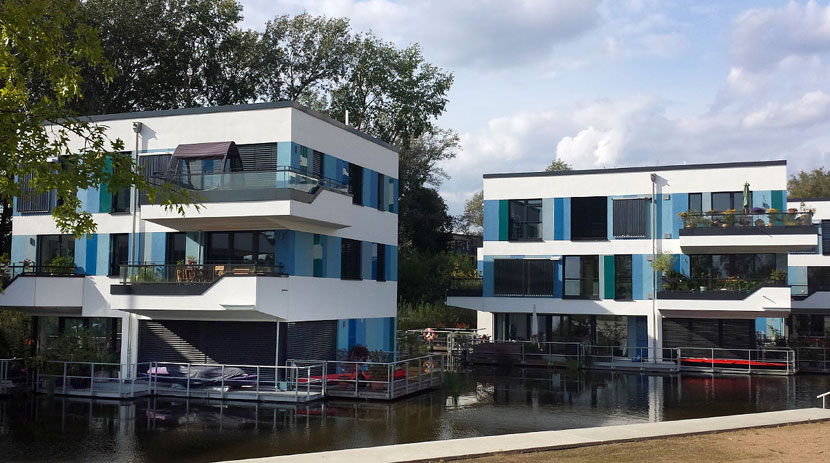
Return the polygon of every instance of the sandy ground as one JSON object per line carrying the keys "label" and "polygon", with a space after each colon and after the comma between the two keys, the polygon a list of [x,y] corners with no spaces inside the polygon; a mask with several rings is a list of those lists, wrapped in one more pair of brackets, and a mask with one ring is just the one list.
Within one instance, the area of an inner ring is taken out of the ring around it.
{"label": "sandy ground", "polygon": [[498,455],[458,461],[481,463],[514,463],[566,462],[570,463],[599,462],[630,463],[680,462],[708,463],[721,462],[794,462],[803,463],[818,462],[825,463],[830,462],[830,421],[817,423],[793,425],[691,436],[663,438],[634,442],[601,445],[571,449],[515,454]]}

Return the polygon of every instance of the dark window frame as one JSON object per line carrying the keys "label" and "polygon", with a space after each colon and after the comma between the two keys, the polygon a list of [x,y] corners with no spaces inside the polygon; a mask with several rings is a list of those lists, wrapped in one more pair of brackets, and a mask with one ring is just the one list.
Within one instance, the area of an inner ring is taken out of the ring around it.
{"label": "dark window frame", "polygon": [[343,238],[341,240],[341,280],[362,280],[362,241]]}
{"label": "dark window frame", "polygon": [[363,168],[360,166],[349,162],[349,180],[348,189],[352,196],[352,201],[354,205],[363,205]]}
{"label": "dark window frame", "polygon": [[554,297],[554,291],[555,267],[552,259],[494,259],[494,296],[503,297]]}
{"label": "dark window frame", "polygon": [[[578,299],[599,300],[599,255],[572,255],[570,256],[563,256],[563,299]],[[570,278],[567,276],[568,272],[567,265],[569,258],[579,258],[579,278]],[[590,259],[594,261],[595,277],[586,277],[583,273],[585,259]],[[567,294],[567,281],[579,281],[580,295],[571,295]],[[583,294],[583,285],[585,281],[596,282],[597,293],[589,295]]]}
{"label": "dark window frame", "polygon": [[385,192],[384,183],[384,175],[379,173],[378,172],[377,193],[377,201],[376,208],[381,211],[385,211],[385,205],[384,196]]}
{"label": "dark window frame", "polygon": [[[614,289],[615,287],[614,299],[620,301],[629,301],[633,300],[633,256],[629,254],[625,255],[614,255]],[[628,283],[628,296],[624,297],[620,297],[620,287],[621,283]],[[620,263],[626,259],[628,262],[628,272],[627,276],[620,273],[622,267]]]}
{"label": "dark window frame", "polygon": [[[646,239],[648,236],[648,215],[650,198],[620,198],[612,200],[612,236],[616,239]],[[639,217],[634,215],[639,213]]]}
{"label": "dark window frame", "polygon": [[[687,211],[703,212],[703,203],[702,201],[703,193],[689,193],[688,196]],[[693,201],[693,197],[697,199],[700,205],[700,208],[694,208],[692,203]]]}
{"label": "dark window frame", "polygon": [[385,251],[386,245],[382,244],[377,244],[376,247],[377,258],[376,271],[376,281],[380,281],[382,282],[386,281],[385,274],[386,263],[385,260]]}
{"label": "dark window frame", "polygon": [[[187,264],[187,241],[186,232],[169,232],[166,234],[165,253],[165,262],[168,264],[178,264],[180,260]],[[180,250],[176,248],[176,241],[177,237],[183,239],[184,248]],[[179,255],[182,257],[179,259]]]}
{"label": "dark window frame", "polygon": [[[728,209],[733,209],[737,212],[743,212],[743,207],[742,203],[743,197],[743,191],[720,191],[720,192],[711,192],[711,210],[722,212],[727,209],[723,209],[723,210],[715,208],[715,195],[719,195],[728,194],[729,196],[730,207]],[[752,204],[753,200],[752,191],[750,191],[748,201],[750,211],[752,208]]]}
{"label": "dark window frame", "polygon": [[607,196],[595,196],[591,197],[571,197],[571,241],[607,241],[608,237]]}
{"label": "dark window frame", "polygon": [[[259,230],[249,231],[223,231],[207,232],[205,239],[205,263],[210,264],[240,264],[261,265],[265,266],[272,265],[276,265],[277,259],[275,231],[269,230]],[[233,259],[234,255],[237,250],[236,241],[237,237],[244,234],[249,234],[251,249],[252,262],[237,260]],[[228,234],[227,253],[225,257],[214,258],[213,240],[215,236],[219,234]],[[268,249],[262,250],[260,244],[260,238],[263,233],[271,233],[274,237],[273,253]],[[264,261],[260,263],[260,256],[263,254],[267,255]]]}
{"label": "dark window frame", "polygon": [[[543,214],[541,199],[519,199],[508,201],[508,241],[538,241],[542,240]],[[538,207],[538,220],[528,220],[528,209],[531,207]],[[514,211],[518,212],[521,217],[518,221],[514,218]],[[535,236],[529,236],[529,230],[536,230]]]}
{"label": "dark window frame", "polygon": [[58,253],[57,255],[74,258],[75,248],[75,238],[70,234],[49,234],[47,235],[38,235],[36,243],[36,261],[38,266],[50,266],[51,262],[56,256],[52,256],[48,261],[45,261],[44,253],[46,245],[44,241],[51,238],[57,237],[58,249]]}
{"label": "dark window frame", "polygon": [[[122,265],[128,265],[130,262],[130,234],[127,233],[110,234],[110,244],[109,265],[108,276],[120,276],[120,269]],[[121,247],[118,242],[122,240],[126,240],[126,256],[121,256],[118,251]]]}

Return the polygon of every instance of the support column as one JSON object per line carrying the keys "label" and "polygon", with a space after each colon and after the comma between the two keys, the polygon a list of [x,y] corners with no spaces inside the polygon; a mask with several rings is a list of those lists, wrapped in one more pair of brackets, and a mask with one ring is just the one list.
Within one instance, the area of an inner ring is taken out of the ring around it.
{"label": "support column", "polygon": [[481,311],[477,311],[477,328],[481,331],[477,331],[479,335],[486,335],[492,339],[494,339],[494,318],[493,313],[489,312]]}
{"label": "support column", "polygon": [[654,362],[658,361],[662,359],[661,351],[662,347],[662,318],[658,309],[657,311],[648,314],[648,336],[649,342],[648,344],[651,349],[649,351],[649,361]]}

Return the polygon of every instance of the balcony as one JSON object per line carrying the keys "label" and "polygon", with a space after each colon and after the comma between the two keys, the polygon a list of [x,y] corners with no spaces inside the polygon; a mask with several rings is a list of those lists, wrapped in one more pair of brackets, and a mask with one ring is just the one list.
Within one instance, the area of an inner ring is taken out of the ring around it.
{"label": "balcony", "polygon": [[272,170],[182,174],[154,174],[150,181],[162,188],[187,191],[196,205],[184,207],[184,214],[176,214],[161,204],[152,204],[145,197],[142,202],[141,219],[182,231],[250,229],[255,228],[292,228],[303,224],[335,229],[344,228],[351,225],[353,218],[348,214],[352,201],[347,185],[328,178],[317,177],[294,168],[283,167]]}
{"label": "balcony", "polygon": [[789,287],[784,280],[756,279],[743,279],[735,277],[724,279],[688,280],[670,286],[657,293],[657,306],[666,316],[685,317],[734,318],[779,317],[787,316],[791,307]]}
{"label": "balcony", "polygon": [[472,278],[470,279],[452,279],[450,282],[450,287],[446,292],[447,297],[483,297],[483,280],[479,278]]}
{"label": "balcony", "polygon": [[758,252],[781,253],[813,250],[818,245],[818,232],[816,227],[812,225],[812,214],[808,212],[799,212],[792,210],[788,212],[764,211],[759,208],[749,213],[737,213],[730,210],[721,212],[717,211],[702,212],[688,211],[680,214],[684,227],[678,232],[681,249],[687,254],[744,253]]}
{"label": "balcony", "polygon": [[152,318],[221,321],[298,321],[390,317],[396,314],[397,282],[379,282],[372,280],[344,280],[336,278],[308,277],[284,274],[281,265],[241,264],[223,264],[124,265],[117,283],[106,277],[93,277],[94,283],[104,292],[104,285],[109,287],[108,294],[101,294],[110,308]]}
{"label": "balcony", "polygon": [[12,309],[23,310],[34,315],[79,315],[83,302],[84,275],[77,268],[70,266],[7,265],[0,268],[3,291],[0,295],[0,307]]}
{"label": "balcony", "polygon": [[203,294],[213,285],[223,277],[253,276],[262,277],[288,277],[283,271],[283,264],[269,265],[245,263],[236,264],[232,263],[220,264],[191,264],[160,264],[122,265],[120,269],[119,283],[111,285],[110,292],[114,295],[149,295],[162,296],[199,295]]}
{"label": "balcony", "polygon": [[691,300],[744,300],[753,293],[765,287],[789,288],[784,280],[758,279],[744,279],[737,277],[722,279],[716,279],[686,280],[669,286],[658,292],[658,299]]}

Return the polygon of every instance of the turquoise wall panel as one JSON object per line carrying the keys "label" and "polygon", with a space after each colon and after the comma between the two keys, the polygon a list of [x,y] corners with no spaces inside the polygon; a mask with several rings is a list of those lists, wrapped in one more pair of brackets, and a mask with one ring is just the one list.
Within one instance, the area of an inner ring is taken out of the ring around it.
{"label": "turquoise wall panel", "polygon": [[483,221],[484,225],[483,236],[484,241],[499,241],[499,200],[484,200],[483,205],[483,215],[484,213]]}
{"label": "turquoise wall panel", "polygon": [[326,263],[326,276],[330,278],[340,278],[341,274],[341,237],[328,237],[326,252],[327,256]]}
{"label": "turquoise wall panel", "polygon": [[284,272],[289,275],[295,274],[294,261],[295,263],[294,244],[294,236],[295,232],[291,230],[278,230],[275,234],[276,244],[275,242],[276,262],[282,263]]}
{"label": "turquoise wall panel", "polygon": [[554,239],[554,198],[544,198],[542,201],[542,240],[549,241]]}
{"label": "turquoise wall panel", "polygon": [[386,280],[393,281],[397,281],[398,267],[398,246],[386,246],[390,251],[390,258],[389,263],[387,266],[389,269],[389,275]]}
{"label": "turquoise wall panel", "polygon": [[554,262],[554,298],[563,298],[563,262],[561,258]]}
{"label": "turquoise wall panel", "polygon": [[[641,300],[646,299],[647,292],[645,287],[646,283],[643,269],[645,260],[643,255],[636,254],[632,256],[632,295],[634,300]],[[649,274],[648,278],[650,278]]]}
{"label": "turquoise wall panel", "polygon": [[277,145],[277,162],[278,166],[283,167],[288,167],[292,166],[292,160],[293,143],[289,142],[279,142]]}
{"label": "turquoise wall panel", "polygon": [[554,240],[564,240],[564,198],[554,198]]}
{"label": "turquoise wall panel", "polygon": [[607,197],[606,213],[607,235],[608,240],[614,240],[613,229],[613,197]]}

